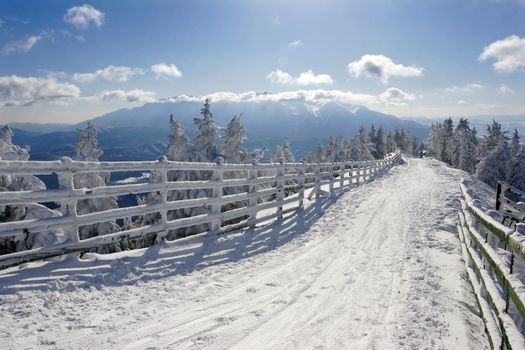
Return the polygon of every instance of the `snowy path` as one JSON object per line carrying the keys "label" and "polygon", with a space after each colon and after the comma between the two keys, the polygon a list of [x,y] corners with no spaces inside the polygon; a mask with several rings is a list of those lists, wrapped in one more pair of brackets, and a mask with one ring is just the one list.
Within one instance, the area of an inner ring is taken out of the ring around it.
{"label": "snowy path", "polygon": [[[487,349],[482,323],[466,280],[455,231],[459,179],[464,173],[445,167],[437,161],[412,159],[408,163],[391,170],[385,177],[347,192],[325,209],[309,207],[304,216],[294,215],[280,225],[222,237],[214,242],[189,242],[175,251],[167,245],[136,256],[110,261],[67,261],[0,272],[0,300],[0,348],[118,348],[141,349],[149,348],[212,349],[341,349]],[[54,275],[45,288],[38,284],[44,279],[32,277],[36,273]],[[74,272],[72,267],[83,265],[92,269]]]}

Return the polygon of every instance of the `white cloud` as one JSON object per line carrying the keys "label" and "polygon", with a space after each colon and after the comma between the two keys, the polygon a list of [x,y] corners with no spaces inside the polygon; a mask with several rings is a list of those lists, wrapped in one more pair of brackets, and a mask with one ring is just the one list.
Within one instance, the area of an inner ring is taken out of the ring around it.
{"label": "white cloud", "polygon": [[291,75],[286,72],[279,69],[273,71],[266,75],[265,79],[269,80],[273,83],[284,84],[293,84],[294,79]]}
{"label": "white cloud", "polygon": [[464,100],[458,100],[457,103],[459,105],[465,105],[468,103]]}
{"label": "white cloud", "polygon": [[111,65],[98,70],[93,73],[75,73],[73,77],[76,81],[83,83],[101,79],[109,81],[125,82],[129,80],[136,75],[142,75],[145,73],[143,69],[138,68],[134,68],[122,66],[115,66]]}
{"label": "white cloud", "polygon": [[67,11],[63,18],[64,21],[78,28],[84,29],[88,28],[91,23],[96,26],[100,28],[104,22],[105,14],[92,6],[93,5],[85,4],[81,6],[76,6],[69,9]]}
{"label": "white cloud", "polygon": [[4,55],[8,55],[14,52],[28,52],[39,42],[50,37],[49,33],[45,31],[38,35],[31,36],[23,40],[8,43],[3,47],[2,52]]}
{"label": "white cloud", "polygon": [[274,83],[305,86],[319,84],[333,84],[333,80],[329,75],[325,74],[321,74],[317,75],[311,70],[306,71],[301,73],[296,79],[288,73],[279,69],[271,72],[264,78]]}
{"label": "white cloud", "polygon": [[409,104],[407,103],[416,99],[415,95],[406,92],[398,88],[391,87],[387,89],[379,95],[379,100],[383,102],[388,105],[397,106],[405,106]]}
{"label": "white cloud", "polygon": [[53,77],[42,78],[32,77],[21,77],[14,75],[8,76],[0,77],[0,100],[3,101],[5,106],[17,106],[21,105],[28,106],[40,101],[46,102],[50,102],[67,99],[76,98],[80,95],[80,90],[76,85],[68,83],[60,83]]}
{"label": "white cloud", "polygon": [[495,58],[493,65],[494,70],[502,72],[512,72],[518,70],[525,70],[525,38],[521,38],[516,35],[512,35],[504,39],[493,42],[484,48],[478,59],[484,61],[490,58]]}
{"label": "white cloud", "polygon": [[367,54],[362,56],[359,60],[354,61],[348,64],[348,70],[349,74],[357,78],[363,75],[365,75],[369,77],[378,79],[386,85],[391,77],[418,77],[423,76],[424,69],[415,65],[407,66],[393,62],[390,58],[383,55],[371,55]]}
{"label": "white cloud", "polygon": [[94,95],[94,98],[101,101],[116,100],[123,100],[132,103],[145,103],[152,102],[156,101],[156,96],[155,92],[139,89],[124,91],[126,90],[115,90],[109,91],[105,90]]}
{"label": "white cloud", "polygon": [[499,92],[500,94],[515,95],[516,93],[516,91],[512,89],[512,88],[505,84],[501,84],[499,88]]}
{"label": "white cloud", "polygon": [[290,42],[288,45],[289,48],[297,48],[303,46],[303,42],[300,40],[297,40]]}
{"label": "white cloud", "polygon": [[483,89],[485,86],[481,84],[477,83],[471,83],[461,86],[453,86],[445,88],[445,91],[453,93],[462,92],[470,92]]}
{"label": "white cloud", "polygon": [[175,65],[171,64],[159,63],[161,64],[156,64],[151,66],[151,70],[155,75],[157,79],[164,77],[165,78],[178,78],[182,77],[182,73]]}
{"label": "white cloud", "polygon": [[417,98],[413,95],[396,88],[391,88],[378,95],[355,93],[350,91],[330,90],[319,89],[313,90],[302,90],[272,93],[267,92],[263,93],[259,93],[252,91],[243,93],[223,92],[218,92],[205,96],[194,96],[182,95],[168,99],[167,102],[190,101],[202,101],[206,98],[210,98],[211,102],[219,102],[221,101],[238,103],[243,102],[261,102],[270,101],[274,102],[293,101],[303,101],[313,105],[320,106],[330,102],[338,102],[346,104],[352,104],[365,105],[374,107],[381,106],[404,106]]}

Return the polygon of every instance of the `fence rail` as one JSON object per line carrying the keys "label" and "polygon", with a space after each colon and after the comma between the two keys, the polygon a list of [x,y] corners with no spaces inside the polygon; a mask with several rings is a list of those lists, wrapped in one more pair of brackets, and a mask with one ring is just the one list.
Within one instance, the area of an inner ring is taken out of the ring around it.
{"label": "fence rail", "polygon": [[[522,281],[523,277],[523,264],[525,260],[525,223],[518,224],[511,228],[505,226],[496,220],[497,212],[487,213],[480,209],[476,199],[472,199],[471,192],[462,181],[460,186],[462,196],[458,227],[462,250],[465,258],[468,275],[476,295],[477,302],[485,322],[487,333],[492,349],[525,349],[524,325],[525,315],[525,286]],[[520,275],[516,274],[518,267],[522,270]]]}
{"label": "fence rail", "polygon": [[[0,238],[32,233],[33,235],[52,230],[62,230],[64,236],[57,242],[33,249],[0,255],[0,269],[28,261],[90,249],[155,233],[158,239],[164,238],[170,230],[206,224],[210,227],[208,232],[219,233],[232,228],[256,224],[272,218],[281,218],[290,208],[283,210],[285,206],[295,205],[293,209],[303,208],[306,189],[313,188],[311,193],[316,199],[325,194],[333,194],[336,183],[340,188],[357,185],[398,163],[400,156],[399,152],[388,155],[385,159],[372,161],[329,163],[285,163],[241,164],[173,162],[161,157],[159,161],[137,162],[81,162],[65,157],[58,161],[0,161],[0,174],[15,175],[43,175],[56,174],[58,181],[58,189],[0,192],[0,207],[56,202],[60,216],[46,218],[5,222],[0,222]],[[96,173],[137,172],[138,171],[155,172],[160,180],[156,182],[114,185],[91,188],[75,188],[73,178],[79,174]],[[156,193],[160,195],[160,201],[80,215],[76,211],[80,200],[146,193]],[[80,240],[78,229],[82,226],[157,213],[161,219],[153,224]],[[209,171],[212,175],[210,180],[188,181],[168,181],[170,171]],[[208,189],[212,195],[200,198],[169,201],[168,192],[190,190]],[[173,220],[168,219],[168,211],[197,207],[208,208],[207,213]],[[225,205],[246,200],[247,206],[226,211],[222,209]],[[224,195],[224,188],[242,188],[241,193]],[[248,217],[238,225],[226,226],[225,221]],[[236,178],[224,179],[224,173],[236,173]],[[286,197],[285,191],[292,189],[296,191],[295,195]],[[271,209],[275,209],[276,213],[265,213]],[[328,192],[321,189],[328,184]]]}
{"label": "fence rail", "polygon": [[503,223],[507,223],[511,224],[519,222],[525,222],[525,193],[503,181],[499,181],[497,185],[496,198],[496,210],[500,212],[503,216]]}

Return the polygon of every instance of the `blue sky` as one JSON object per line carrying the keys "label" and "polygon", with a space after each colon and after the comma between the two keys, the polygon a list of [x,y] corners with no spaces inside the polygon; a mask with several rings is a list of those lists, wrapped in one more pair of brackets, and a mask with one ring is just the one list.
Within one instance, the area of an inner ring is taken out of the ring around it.
{"label": "blue sky", "polygon": [[252,91],[270,91],[281,97],[301,90],[303,95],[315,91],[314,95],[365,105],[372,109],[401,116],[502,115],[525,113],[525,0],[378,0],[356,1],[332,0],[306,1],[132,1],[37,1],[3,0],[0,4],[0,123],[19,121],[46,122],[77,122],[120,108],[127,108],[180,95],[211,95],[225,99]]}

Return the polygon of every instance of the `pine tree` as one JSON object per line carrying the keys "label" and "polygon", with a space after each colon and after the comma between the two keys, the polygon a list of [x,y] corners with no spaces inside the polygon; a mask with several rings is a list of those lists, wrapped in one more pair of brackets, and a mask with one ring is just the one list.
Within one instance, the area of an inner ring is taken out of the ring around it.
{"label": "pine tree", "polygon": [[203,107],[201,110],[201,117],[195,117],[193,121],[194,125],[196,125],[199,131],[198,135],[194,141],[195,150],[198,158],[197,161],[213,161],[217,153],[216,151],[215,142],[219,136],[215,126],[213,116],[210,109],[209,99],[206,99]]}
{"label": "pine tree", "polygon": [[319,142],[317,146],[315,159],[319,162],[324,162],[328,160],[325,157],[325,150],[324,150],[322,142]]}
{"label": "pine tree", "polygon": [[382,126],[381,125],[377,131],[375,141],[375,146],[376,158],[381,159],[384,157],[387,152],[386,149],[386,141],[384,133]]}
{"label": "pine tree", "polygon": [[509,177],[509,183],[520,190],[525,192],[525,148],[521,145],[520,141],[520,137],[517,129],[515,129],[513,135],[511,142],[511,167]]}
{"label": "pine tree", "polygon": [[272,157],[272,161],[277,162],[283,161],[286,163],[293,163],[294,161],[294,157],[291,148],[291,143],[287,138],[282,145],[277,146],[275,155]]}
{"label": "pine tree", "polygon": [[361,160],[370,160],[374,158],[370,149],[367,137],[365,128],[361,127],[356,135],[355,135],[350,144],[350,151],[349,158],[354,161]]}
{"label": "pine tree", "polygon": [[246,139],[246,134],[245,130],[240,121],[242,114],[233,117],[233,118],[228,125],[223,131],[223,137],[224,142],[223,147],[223,153],[227,162],[232,163],[240,163],[244,162],[247,158],[248,154],[246,149],[244,148],[243,144]]}
{"label": "pine tree", "polygon": [[190,144],[184,133],[184,130],[181,125],[177,120],[174,120],[173,115],[170,115],[170,124],[171,132],[166,155],[169,160],[176,161],[187,161],[189,157],[188,156]]}
{"label": "pine tree", "polygon": [[476,175],[483,181],[493,187],[496,187],[498,181],[507,181],[509,173],[511,158],[511,151],[508,143],[508,139],[504,132],[501,129],[501,125],[494,120],[487,128],[487,133],[483,138],[478,147],[478,157],[479,161],[476,167]]}
{"label": "pine tree", "polygon": [[[85,130],[79,129],[79,138],[76,147],[76,155],[75,159],[81,161],[99,161],[99,157],[103,154],[102,150],[98,148],[98,141],[97,137],[98,131],[89,121]],[[118,208],[116,197],[97,197],[99,198],[83,199],[78,201],[77,208],[77,213],[81,215]],[[78,173],[73,177],[75,188],[90,188],[106,186],[106,183],[109,179],[109,173]],[[99,223],[80,227],[78,231],[80,239],[84,239],[116,232],[120,231],[120,227],[113,221]],[[121,250],[120,245],[116,243],[105,247],[97,248],[96,251],[101,252],[112,252]]]}
{"label": "pine tree", "polygon": [[[33,234],[30,230],[12,231],[13,235],[0,237],[0,254],[8,253],[40,247],[57,241],[58,237],[62,237],[63,233],[61,229],[56,229],[49,231],[43,231]],[[42,219],[61,216],[60,212],[48,208],[40,204],[34,203],[35,204],[13,205],[0,206],[0,222],[25,220],[28,219]],[[13,143],[14,132],[7,126],[0,129],[0,160],[22,161],[26,161],[30,158],[29,153],[29,146],[21,147]],[[0,192],[9,191],[20,191],[43,190],[46,188],[45,184],[35,176],[29,175],[16,175],[8,174],[6,175],[0,175]]]}
{"label": "pine tree", "polygon": [[325,157],[328,162],[330,162],[334,161],[334,155],[335,151],[334,146],[334,141],[332,137],[333,136],[330,136],[327,143],[326,151],[326,155]]}

